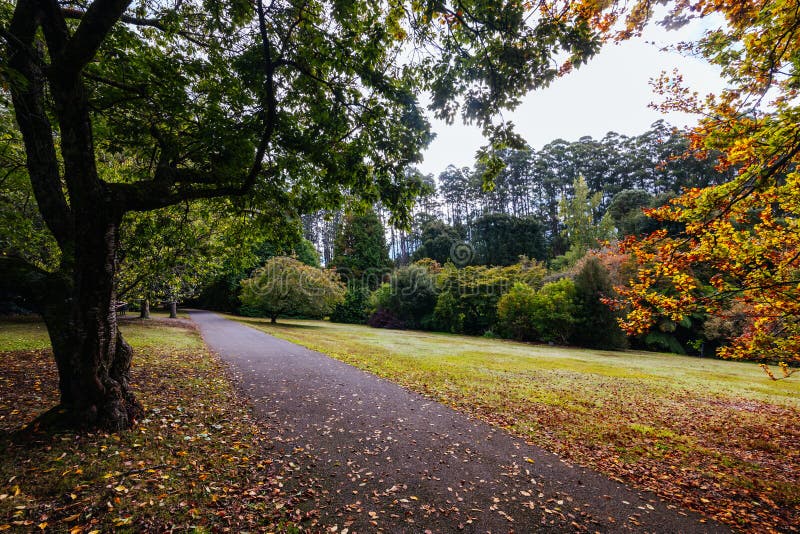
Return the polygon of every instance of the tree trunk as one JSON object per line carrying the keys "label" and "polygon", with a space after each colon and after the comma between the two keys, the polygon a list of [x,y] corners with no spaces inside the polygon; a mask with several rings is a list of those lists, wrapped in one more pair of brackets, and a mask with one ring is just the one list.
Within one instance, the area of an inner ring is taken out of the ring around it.
{"label": "tree trunk", "polygon": [[[38,293],[37,301],[45,319],[59,373],[61,408],[52,414],[55,424],[118,430],[129,427],[143,410],[129,389],[132,349],[123,339],[117,327],[114,286],[119,225],[125,208],[111,186],[98,177],[89,94],[82,82],[82,71],[92,61],[106,36],[130,2],[93,2],[75,34],[69,31],[57,3],[18,1],[10,23],[3,31],[8,47],[8,63],[17,77],[10,85],[16,118],[24,140],[30,181],[40,212],[61,250],[62,265],[57,273],[46,273],[29,265],[28,273],[42,282],[32,293]],[[56,156],[55,131],[59,141],[60,159]],[[50,63],[43,69],[41,56],[50,58]],[[51,110],[58,122],[57,129],[51,122]]]}
{"label": "tree trunk", "polygon": [[169,318],[177,318],[177,302],[175,301],[170,301],[169,304]]}
{"label": "tree trunk", "polygon": [[277,315],[272,315],[270,319],[271,319],[271,324],[276,324],[277,322]]}
{"label": "tree trunk", "polygon": [[[114,277],[116,269],[117,223],[105,223],[102,228],[88,228],[78,234],[81,238],[77,243],[73,277],[62,277],[59,290],[43,309],[59,374],[61,405],[65,418],[60,424],[85,428],[97,427],[115,431],[128,428],[144,411],[130,390],[130,373],[132,350],[118,329],[115,305]],[[68,298],[60,298],[59,293]]]}
{"label": "tree trunk", "polygon": [[141,299],[140,312],[140,319],[150,319],[150,310],[149,299],[145,299]]}

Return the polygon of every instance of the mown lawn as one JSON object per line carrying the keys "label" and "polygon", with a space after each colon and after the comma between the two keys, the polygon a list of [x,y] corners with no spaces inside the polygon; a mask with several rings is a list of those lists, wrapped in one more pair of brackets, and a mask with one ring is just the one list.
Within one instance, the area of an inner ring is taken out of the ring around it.
{"label": "mown lawn", "polygon": [[271,326],[267,320],[236,318],[266,332],[322,352],[396,382],[512,432],[580,464],[587,465],[640,488],[653,490],[669,501],[699,511],[748,532],[799,531],[800,522],[800,376],[773,382],[754,364],[641,352],[611,352],[535,345],[482,338],[422,332],[385,330],[317,321],[285,320]]}
{"label": "mown lawn", "polygon": [[224,367],[207,349],[190,321],[155,318],[150,320],[124,319],[122,329],[135,351],[133,375],[134,389],[148,411],[133,429],[119,433],[51,433],[38,431],[30,424],[36,416],[57,404],[57,379],[44,327],[38,320],[0,320],[0,530],[27,532],[43,530],[70,533],[166,531],[224,532],[293,530],[300,516],[293,506],[296,498],[285,494],[282,483],[303,461],[290,453],[278,453],[276,433],[253,417],[247,404],[235,393]]}

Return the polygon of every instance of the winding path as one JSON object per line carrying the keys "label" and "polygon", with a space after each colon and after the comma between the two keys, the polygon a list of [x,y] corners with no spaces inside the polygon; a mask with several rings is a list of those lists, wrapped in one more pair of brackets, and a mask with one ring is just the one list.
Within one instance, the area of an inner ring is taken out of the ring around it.
{"label": "winding path", "polygon": [[191,313],[207,344],[231,365],[240,387],[251,397],[257,413],[281,432],[279,447],[290,453],[307,455],[289,489],[312,496],[311,503],[319,512],[320,523],[341,532],[455,532],[654,532],[667,533],[728,532],[725,528],[710,521],[701,523],[701,516],[667,505],[650,493],[635,491],[596,472],[566,463],[553,454],[392,383],[328,357],[209,312],[195,311]]}

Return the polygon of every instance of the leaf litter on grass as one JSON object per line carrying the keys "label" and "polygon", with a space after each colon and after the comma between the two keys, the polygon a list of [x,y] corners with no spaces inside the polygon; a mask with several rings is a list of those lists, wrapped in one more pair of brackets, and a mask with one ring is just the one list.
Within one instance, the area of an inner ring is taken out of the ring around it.
{"label": "leaf litter on grass", "polygon": [[[314,510],[303,512],[296,506],[307,497],[286,492],[284,485],[304,460],[289,447],[283,447],[279,433],[254,417],[247,402],[235,393],[224,366],[204,348],[174,349],[167,345],[161,349],[136,350],[132,375],[134,389],[146,408],[146,415],[130,430],[114,434],[99,432],[50,434],[29,429],[18,431],[42,412],[57,404],[57,376],[49,349],[0,353],[0,530],[29,531],[47,530],[85,533],[96,531],[168,531],[172,529],[225,532],[293,531],[314,516]],[[151,327],[169,331],[155,334],[171,336],[197,336],[190,330],[160,325]]]}

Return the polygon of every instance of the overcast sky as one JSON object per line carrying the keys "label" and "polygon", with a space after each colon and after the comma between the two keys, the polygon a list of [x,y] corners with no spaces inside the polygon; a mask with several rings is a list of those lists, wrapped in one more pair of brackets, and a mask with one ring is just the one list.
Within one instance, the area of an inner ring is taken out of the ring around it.
{"label": "overcast sky", "polygon": [[[512,121],[529,145],[536,149],[558,138],[573,141],[585,135],[601,138],[610,131],[628,135],[640,134],[659,118],[679,127],[694,124],[696,118],[690,115],[673,113],[665,116],[647,105],[657,100],[649,81],[663,72],[678,67],[687,84],[702,95],[719,90],[722,86],[718,69],[701,60],[661,50],[662,45],[698,38],[709,26],[709,22],[695,22],[677,31],[667,31],[653,25],[647,29],[643,37],[617,45],[609,44],[586,65],[555,81],[550,87],[530,93],[515,111],[504,113],[504,119]],[[432,120],[433,129],[437,136],[424,154],[424,160],[418,167],[422,172],[437,175],[449,165],[472,166],[476,150],[485,143],[479,128],[458,123],[449,126],[442,121]]]}

